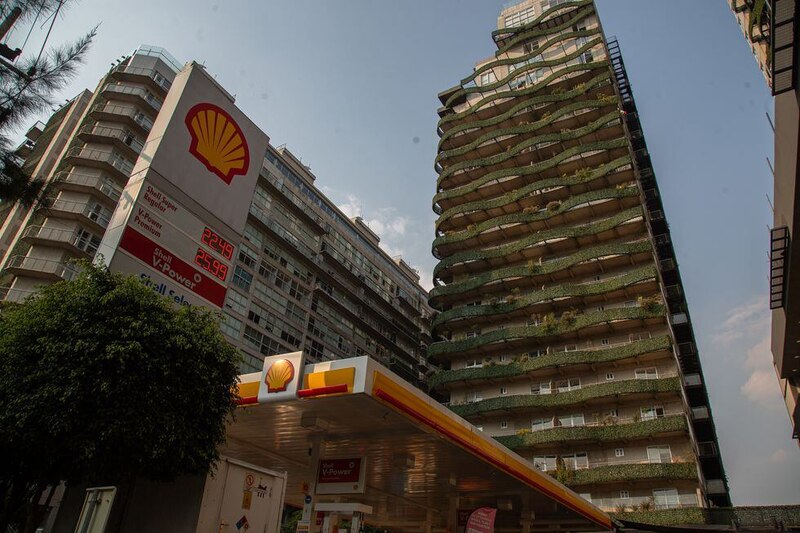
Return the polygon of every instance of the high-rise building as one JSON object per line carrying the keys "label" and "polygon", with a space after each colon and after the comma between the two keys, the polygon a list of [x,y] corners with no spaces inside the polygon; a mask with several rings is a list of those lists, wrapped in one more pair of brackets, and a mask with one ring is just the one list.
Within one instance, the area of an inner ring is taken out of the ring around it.
{"label": "high-rise building", "polygon": [[441,312],[433,320],[433,332],[446,339],[431,345],[428,353],[449,368],[434,375],[428,383],[450,397],[450,408],[606,510],[637,507],[730,506],[730,499],[689,314],[664,211],[618,44],[604,37],[593,0],[525,0],[503,10],[492,36],[497,50],[456,86],[440,93],[437,191],[433,201],[437,218],[433,253],[438,259],[429,303]]}
{"label": "high-rise building", "polygon": [[774,164],[773,227],[770,232],[770,307],[772,314],[771,350],[781,392],[787,407],[792,427],[792,435],[796,440],[800,434],[800,300],[800,277],[796,265],[800,264],[800,247],[793,245],[794,228],[800,224],[798,204],[800,169],[800,153],[798,149],[800,134],[800,75],[796,66],[798,54],[797,0],[729,0],[729,4],[774,95]]}
{"label": "high-rise building", "polygon": [[[417,272],[400,258],[392,258],[379,247],[379,238],[361,218],[350,219],[314,186],[315,175],[287,148],[268,146],[264,159],[253,162],[260,170],[254,194],[241,209],[248,213],[242,239],[228,255],[227,290],[218,307],[223,311],[222,331],[244,355],[243,371],[260,370],[263,356],[303,350],[312,363],[351,356],[369,355],[415,384],[421,384],[426,374],[431,310]],[[161,48],[143,46],[113,68],[101,80],[94,92],[86,91],[57,111],[46,124],[32,127],[17,153],[34,176],[46,181],[40,201],[30,209],[20,204],[7,209],[0,237],[5,256],[3,260],[4,299],[19,302],[39,286],[75,276],[74,259],[94,259],[116,207],[132,200],[122,194],[154,127],[181,65]],[[141,223],[155,234],[166,230],[161,219]],[[192,216],[204,221],[202,208],[189,208]],[[152,281],[152,288],[164,293],[164,284]]]}

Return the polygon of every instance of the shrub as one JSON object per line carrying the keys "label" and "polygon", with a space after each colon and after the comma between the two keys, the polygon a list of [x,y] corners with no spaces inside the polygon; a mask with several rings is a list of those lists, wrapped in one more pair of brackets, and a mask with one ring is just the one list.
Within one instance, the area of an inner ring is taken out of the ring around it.
{"label": "shrub", "polygon": [[549,202],[546,207],[549,212],[553,212],[557,210],[561,206],[561,202],[557,200],[556,200]]}

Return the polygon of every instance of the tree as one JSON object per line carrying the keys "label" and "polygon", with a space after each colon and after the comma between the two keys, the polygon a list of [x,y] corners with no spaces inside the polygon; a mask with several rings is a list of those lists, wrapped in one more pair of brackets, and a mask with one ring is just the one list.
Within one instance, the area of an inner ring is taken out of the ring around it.
{"label": "tree", "polygon": [[218,457],[217,447],[224,441],[226,425],[234,410],[239,355],[219,332],[217,315],[196,307],[177,308],[133,277],[109,272],[103,267],[83,265],[83,272],[75,280],[47,286],[21,304],[5,304],[0,313],[0,515],[0,532],[13,523],[25,531],[33,531],[44,511],[36,504],[61,481],[124,484],[139,476],[168,482],[180,475],[207,473]]}
{"label": "tree", "polygon": [[[54,96],[65,88],[76,72],[77,67],[83,60],[96,33],[97,26],[73,43],[46,49],[47,36],[35,55],[24,56],[13,64],[8,61],[0,60],[0,200],[7,202],[20,201],[30,206],[35,199],[42,184],[23,171],[19,162],[11,152],[11,142],[9,136],[13,130],[35,115],[51,108],[55,104]],[[45,20],[50,18],[50,29],[66,4],[65,0],[18,0],[9,2],[0,2],[0,21],[6,20],[16,8],[21,14],[15,22],[19,25],[26,23],[36,24],[39,19]]]}

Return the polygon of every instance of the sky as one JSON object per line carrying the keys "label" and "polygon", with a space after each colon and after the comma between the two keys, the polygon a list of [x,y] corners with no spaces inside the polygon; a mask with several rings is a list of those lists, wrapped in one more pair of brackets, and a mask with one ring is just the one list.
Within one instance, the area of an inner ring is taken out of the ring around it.
{"label": "sky", "polygon": [[[186,0],[78,0],[56,20],[49,43],[69,42],[99,22],[99,33],[82,69],[61,98],[70,98],[86,87],[92,90],[114,61],[143,43],[166,47],[178,60],[202,62],[237,99],[237,104],[269,135],[274,146],[285,144],[318,176],[316,184],[348,214],[362,216],[382,238],[382,246],[392,255],[400,254],[419,270],[427,288],[435,261],[430,252],[435,215],[430,211],[436,176],[433,165],[436,152],[437,94],[469,74],[476,61],[494,54],[490,35],[503,2],[499,0],[234,0],[220,1]],[[734,504],[800,504],[800,449],[790,436],[789,418],[782,401],[769,352],[768,269],[768,228],[771,223],[772,177],[766,160],[772,157],[772,132],[766,115],[773,112],[772,97],[725,0],[596,0],[605,32],[619,40],[662,194],[690,308]],[[37,26],[24,52],[37,53],[44,34]],[[9,44],[20,45],[27,27],[13,32]]]}

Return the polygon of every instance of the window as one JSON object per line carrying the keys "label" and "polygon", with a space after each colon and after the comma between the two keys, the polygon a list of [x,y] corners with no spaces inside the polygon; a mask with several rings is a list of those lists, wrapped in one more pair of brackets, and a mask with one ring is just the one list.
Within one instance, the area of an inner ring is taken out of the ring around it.
{"label": "window", "polygon": [[531,385],[531,394],[536,395],[540,395],[551,394],[552,390],[551,389],[551,382],[542,382],[540,383],[536,383]]}
{"label": "window", "polygon": [[532,431],[536,431],[553,428],[554,426],[554,418],[542,418],[540,419],[534,419],[531,423],[531,427]]}
{"label": "window", "polygon": [[91,256],[94,256],[98,248],[101,241],[101,238],[82,228],[78,228],[75,234],[74,240],[73,242],[76,247],[84,251]]}
{"label": "window", "polygon": [[596,310],[599,311],[603,311],[605,310],[605,306],[604,305],[601,305],[597,306]]}
{"label": "window", "polygon": [[608,338],[605,338],[601,339],[601,345],[606,346],[607,346],[611,343],[610,342]]}
{"label": "window", "polygon": [[615,379],[614,373],[612,372],[608,372],[606,375],[606,379],[607,381],[611,381]]}
{"label": "window", "polygon": [[508,392],[506,387],[500,387],[500,394],[502,395],[506,395],[507,393]]}
{"label": "window", "polygon": [[631,301],[626,301],[624,305],[626,306],[624,307],[636,307],[637,305],[637,301],[633,300],[629,300]]}
{"label": "window", "polygon": [[569,345],[565,345],[565,352],[577,351],[577,345],[575,344],[571,344]]}
{"label": "window", "polygon": [[246,291],[249,291],[251,284],[253,280],[253,275],[248,272],[237,265],[235,268],[234,273],[232,280],[233,283]]}
{"label": "window", "polygon": [[474,403],[482,400],[481,394],[475,391],[471,391],[467,393],[467,397],[466,399],[467,403]]}
{"label": "window", "polygon": [[653,492],[655,503],[657,509],[670,508],[676,508],[680,506],[680,501],[677,489],[654,489]]}
{"label": "window", "polygon": [[629,499],[630,497],[629,491],[625,490],[621,490],[619,494],[620,499]]}
{"label": "window", "polygon": [[477,337],[479,335],[479,331],[477,330],[473,330],[475,331],[470,331],[466,333],[465,337],[468,339]]}
{"label": "window", "polygon": [[484,430],[482,425],[478,426],[475,426],[475,428],[479,431],[483,432]]}
{"label": "window", "polygon": [[233,290],[229,290],[225,302],[225,307],[229,308],[238,313],[243,315],[247,313],[246,312],[248,302],[248,298],[244,296]]}
{"label": "window", "polygon": [[595,275],[593,278],[594,281],[599,281],[601,280],[601,276],[599,275]]}
{"label": "window", "polygon": [[585,452],[577,452],[572,454],[562,455],[562,459],[566,467],[572,469],[583,469],[589,467],[588,458],[588,454]]}
{"label": "window", "polygon": [[488,85],[496,81],[496,77],[493,71],[487,71],[489,72],[482,73],[480,77],[480,85],[483,86]]}
{"label": "window", "polygon": [[662,445],[660,446],[650,446],[647,448],[648,460],[651,463],[671,463],[672,459],[671,450],[669,445]]}
{"label": "window", "polygon": [[654,406],[652,407],[645,407],[641,408],[641,419],[644,421],[649,420],[653,420],[657,418],[661,418],[665,416],[665,412],[663,407],[659,406]]}
{"label": "window", "polygon": [[505,27],[508,28],[519,26],[526,24],[534,20],[535,16],[535,11],[533,6],[513,14],[509,15],[505,17]]}
{"label": "window", "polygon": [[226,312],[222,317],[220,324],[220,330],[225,334],[235,339],[238,339],[241,331],[242,322],[229,315]]}
{"label": "window", "polygon": [[563,427],[575,427],[584,426],[585,422],[583,413],[579,414],[575,414],[558,417],[559,425]]}
{"label": "window", "polygon": [[508,422],[506,421],[501,421],[500,424],[500,428],[503,429],[507,429],[508,427]]}
{"label": "window", "polygon": [[499,362],[505,362],[507,358],[505,354],[501,354],[499,357]]}
{"label": "window", "polygon": [[586,501],[591,503],[592,501],[591,494],[589,493],[578,493],[580,494],[578,495]]}
{"label": "window", "polygon": [[617,418],[618,416],[618,409],[614,408],[616,409],[610,409],[608,412],[608,416],[613,418]]}
{"label": "window", "polygon": [[239,251],[238,258],[243,264],[252,268],[256,268],[258,264],[258,254],[246,246],[241,244]]}
{"label": "window", "polygon": [[483,365],[481,361],[476,359],[477,360],[472,360],[468,361],[465,365],[465,368],[481,368]]}
{"label": "window", "polygon": [[95,201],[94,203],[90,204],[85,216],[94,221],[99,225],[105,228],[108,224],[112,215],[112,211]]}
{"label": "window", "polygon": [[615,451],[615,457],[624,457],[624,448],[616,448]]}
{"label": "window", "polygon": [[635,371],[635,379],[640,379],[647,380],[658,379],[658,373],[657,368],[653,367],[649,367],[651,368],[637,369]]}
{"label": "window", "polygon": [[559,392],[566,392],[580,389],[581,385],[580,378],[570,378],[568,379],[560,380],[556,382],[556,387]]}

